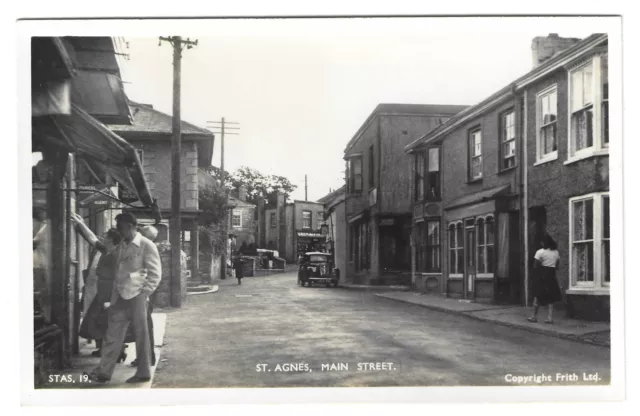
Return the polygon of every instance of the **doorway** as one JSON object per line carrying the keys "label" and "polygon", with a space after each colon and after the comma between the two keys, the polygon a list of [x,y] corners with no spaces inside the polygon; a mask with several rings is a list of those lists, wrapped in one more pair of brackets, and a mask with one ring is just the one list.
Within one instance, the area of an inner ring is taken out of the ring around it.
{"label": "doorway", "polygon": [[465,241],[464,254],[465,262],[463,283],[464,291],[464,299],[473,300],[475,299],[475,291],[477,271],[476,258],[476,230],[473,220],[467,220],[467,224],[465,224]]}

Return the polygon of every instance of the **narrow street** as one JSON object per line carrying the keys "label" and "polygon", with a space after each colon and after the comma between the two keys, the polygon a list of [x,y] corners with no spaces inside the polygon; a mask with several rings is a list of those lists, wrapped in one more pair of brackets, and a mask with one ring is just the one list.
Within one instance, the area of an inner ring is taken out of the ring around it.
{"label": "narrow street", "polygon": [[296,274],[292,272],[268,277],[245,278],[239,287],[235,279],[221,280],[219,292],[210,294],[190,296],[182,309],[168,311],[165,343],[152,388],[240,387],[438,386],[491,385],[512,385],[506,379],[506,375],[520,376],[577,374],[581,380],[569,383],[553,382],[543,384],[593,384],[593,381],[582,381],[583,373],[598,374],[601,384],[608,383],[610,375],[610,349],[578,343],[469,319],[377,297],[370,292],[320,287],[299,287],[296,282]]}

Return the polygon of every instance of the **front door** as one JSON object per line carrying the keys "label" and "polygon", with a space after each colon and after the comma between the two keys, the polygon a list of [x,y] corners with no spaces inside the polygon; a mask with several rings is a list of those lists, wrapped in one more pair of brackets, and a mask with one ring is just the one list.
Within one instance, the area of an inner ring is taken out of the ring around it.
{"label": "front door", "polygon": [[477,270],[475,254],[476,252],[476,247],[475,228],[471,227],[465,229],[465,249],[464,288],[465,299],[473,300],[475,297],[475,287]]}

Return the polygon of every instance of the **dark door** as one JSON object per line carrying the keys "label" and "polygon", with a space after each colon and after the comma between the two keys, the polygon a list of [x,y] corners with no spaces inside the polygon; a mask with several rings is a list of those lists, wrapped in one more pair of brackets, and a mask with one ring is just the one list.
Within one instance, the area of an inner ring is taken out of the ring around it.
{"label": "dark door", "polygon": [[464,287],[465,299],[473,300],[475,297],[475,287],[477,270],[476,259],[476,247],[475,228],[465,228],[465,250]]}

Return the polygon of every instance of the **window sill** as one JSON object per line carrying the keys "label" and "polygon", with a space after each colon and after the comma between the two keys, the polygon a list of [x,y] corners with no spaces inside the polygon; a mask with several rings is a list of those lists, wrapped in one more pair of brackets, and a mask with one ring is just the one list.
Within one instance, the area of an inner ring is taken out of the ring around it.
{"label": "window sill", "polygon": [[558,159],[557,151],[550,156],[549,156],[539,159],[535,162],[533,166],[537,166],[548,163],[554,161]]}
{"label": "window sill", "polygon": [[416,275],[421,276],[440,276],[443,274],[440,272],[416,272]]}
{"label": "window sill", "polygon": [[575,156],[568,158],[564,163],[564,165],[569,165],[578,161],[594,157],[603,156],[609,156],[609,149],[607,148],[600,149],[591,151],[579,154]]}
{"label": "window sill", "polygon": [[482,177],[479,178],[467,180],[467,184],[472,184],[481,183],[483,179]]}
{"label": "window sill", "polygon": [[450,279],[459,280],[463,279],[464,276],[462,275],[449,275],[448,278]]}
{"label": "window sill", "polygon": [[604,288],[573,288],[566,290],[566,294],[571,295],[590,295],[595,296],[610,295],[610,292],[609,288],[602,287]]}
{"label": "window sill", "polygon": [[512,167],[504,169],[498,172],[498,175],[505,174],[516,170],[517,166],[517,165]]}

